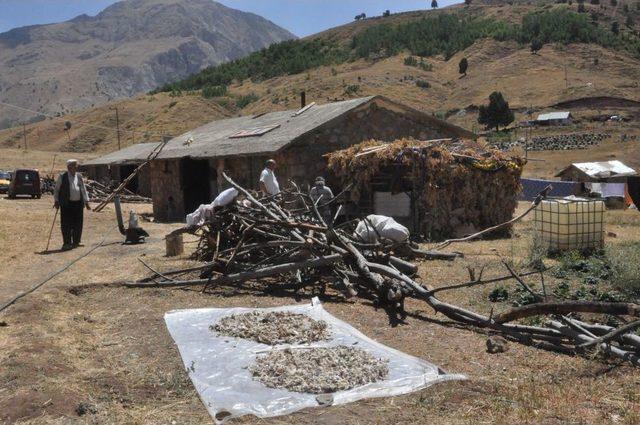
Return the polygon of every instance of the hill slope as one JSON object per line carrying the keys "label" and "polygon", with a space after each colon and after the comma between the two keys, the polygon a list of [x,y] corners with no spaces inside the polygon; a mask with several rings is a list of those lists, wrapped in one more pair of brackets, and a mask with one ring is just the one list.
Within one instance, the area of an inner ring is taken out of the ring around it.
{"label": "hill slope", "polygon": [[[214,119],[235,115],[298,108],[300,91],[307,91],[307,100],[321,103],[348,98],[381,94],[418,109],[444,117],[452,123],[477,131],[483,130],[477,123],[477,106],[485,103],[491,91],[500,90],[516,111],[516,122],[529,118],[528,110],[534,113],[550,110],[560,102],[575,101],[568,107],[581,122],[575,127],[547,130],[559,132],[586,131],[640,135],[640,60],[624,50],[604,47],[594,43],[548,43],[535,55],[530,53],[529,46],[514,40],[503,41],[482,37],[448,57],[440,54],[424,58],[425,67],[405,65],[405,60],[410,54],[407,50],[382,58],[364,58],[326,64],[293,74],[288,73],[265,79],[257,78],[231,81],[224,95],[204,99],[200,90],[181,90],[144,96],[117,103],[120,113],[123,145],[141,141],[159,140],[161,134],[176,135]],[[50,120],[26,127],[30,148],[57,150],[89,151],[98,154],[116,149],[115,114],[106,107],[67,116],[60,120]],[[515,7],[475,5],[464,12],[460,6],[434,11],[415,12],[350,24],[307,39],[348,46],[355,35],[385,23],[400,24],[419,21],[426,17],[462,12],[479,17],[508,15],[511,23],[521,21],[523,15],[540,9],[536,6]],[[640,165],[640,149],[633,150],[633,145],[611,144],[597,151],[597,159],[605,159],[612,155],[624,156],[634,165]],[[544,176],[565,165],[564,155],[557,153],[546,163],[535,163],[537,175]],[[22,144],[22,128],[0,131],[0,146],[17,147]],[[599,124],[593,118],[607,114],[620,114],[631,121],[623,123]],[[470,61],[467,76],[460,78],[458,63],[464,56]],[[593,159],[592,151],[572,152],[572,159]],[[72,121],[73,127],[68,135],[63,131],[64,120]],[[87,122],[112,130],[83,125]],[[617,99],[630,99],[622,107]],[[594,102],[589,99],[601,97],[611,98]],[[546,154],[536,153],[535,157],[544,158]]]}
{"label": "hill slope", "polygon": [[[292,34],[259,16],[231,9],[211,0],[127,0],[112,5],[94,17],[82,15],[63,23],[19,28],[0,34],[0,101],[51,114],[62,114],[145,92],[165,83],[183,78],[204,68],[239,58],[273,43],[293,38]],[[34,117],[29,114],[0,106],[0,128],[18,120],[23,121]]]}

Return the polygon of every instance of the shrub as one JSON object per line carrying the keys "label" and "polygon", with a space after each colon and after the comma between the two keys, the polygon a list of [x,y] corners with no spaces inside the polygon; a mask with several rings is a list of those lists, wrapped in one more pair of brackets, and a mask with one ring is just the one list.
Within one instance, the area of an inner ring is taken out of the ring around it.
{"label": "shrub", "polygon": [[256,102],[259,98],[255,93],[250,93],[250,94],[243,96],[236,101],[236,106],[241,109],[245,108],[247,106],[252,103]]}
{"label": "shrub", "polygon": [[215,97],[219,97],[223,96],[227,94],[228,89],[226,85],[206,85],[202,90],[202,96],[207,99]]}
{"label": "shrub", "polygon": [[418,65],[418,60],[413,56],[409,56],[404,59],[404,65],[406,66],[410,66],[417,67]]}
{"label": "shrub", "polygon": [[416,82],[416,86],[420,88],[427,89],[431,87],[431,85],[428,81],[422,80],[417,80]]}
{"label": "shrub", "polygon": [[358,85],[350,85],[346,87],[345,92],[346,95],[353,95],[359,92],[360,88],[360,86]]}
{"label": "shrub", "polygon": [[459,73],[465,76],[468,68],[468,62],[467,58],[462,58],[460,62],[459,63]]}
{"label": "shrub", "polygon": [[613,287],[622,292],[636,296],[640,296],[640,262],[640,242],[633,242],[631,243],[622,243],[609,246],[606,251],[607,258],[611,268],[611,283]]}

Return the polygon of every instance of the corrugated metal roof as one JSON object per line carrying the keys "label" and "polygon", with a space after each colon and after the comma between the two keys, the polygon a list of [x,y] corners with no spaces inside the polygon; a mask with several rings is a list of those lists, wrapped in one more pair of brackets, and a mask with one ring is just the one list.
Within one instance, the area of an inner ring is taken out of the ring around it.
{"label": "corrugated metal roof", "polygon": [[[204,158],[244,155],[268,154],[276,152],[289,144],[297,138],[338,117],[370,101],[375,97],[366,97],[357,99],[314,106],[298,116],[293,116],[298,110],[280,111],[266,114],[255,117],[249,116],[214,121],[183,134],[169,141],[157,159],[169,159],[185,157]],[[275,127],[272,131],[253,137],[230,138],[240,132],[247,132],[270,127]]]}
{"label": "corrugated metal roof", "polygon": [[139,143],[89,161],[84,162],[80,165],[85,166],[108,165],[143,162],[147,159],[152,152],[161,143]]}
{"label": "corrugated metal roof", "polygon": [[[634,176],[638,173],[633,169],[629,167],[617,160],[611,160],[613,161],[599,162],[573,163],[572,165],[580,170],[592,178],[600,178],[621,177]],[[563,174],[566,169],[559,173],[558,175]]]}
{"label": "corrugated metal roof", "polygon": [[571,114],[570,112],[552,112],[550,113],[540,114],[537,119],[537,121],[562,120],[570,118]]}

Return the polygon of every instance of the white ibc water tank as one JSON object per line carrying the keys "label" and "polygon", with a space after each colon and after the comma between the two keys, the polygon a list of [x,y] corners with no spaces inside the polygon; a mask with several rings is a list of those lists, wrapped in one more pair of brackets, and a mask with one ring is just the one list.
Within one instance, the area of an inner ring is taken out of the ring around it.
{"label": "white ibc water tank", "polygon": [[541,242],[551,251],[589,250],[604,248],[604,224],[606,207],[603,201],[578,198],[570,199],[559,199],[543,200],[534,213],[534,227]]}

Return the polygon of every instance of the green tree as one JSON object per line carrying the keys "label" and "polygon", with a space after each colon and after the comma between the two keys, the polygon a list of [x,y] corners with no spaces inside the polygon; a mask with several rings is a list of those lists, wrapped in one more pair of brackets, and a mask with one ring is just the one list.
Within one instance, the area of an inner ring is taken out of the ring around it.
{"label": "green tree", "polygon": [[617,4],[617,0],[610,0],[611,7],[612,6],[614,7],[617,6],[618,2]]}
{"label": "green tree", "polygon": [[531,43],[530,48],[532,54],[537,54],[537,53],[543,46],[543,42],[538,38],[534,38]]}
{"label": "green tree", "polygon": [[612,32],[616,35],[620,34],[619,33],[619,23],[616,21],[615,20],[612,24],[611,28],[611,32]]}
{"label": "green tree", "polygon": [[468,68],[468,61],[466,57],[464,59],[463,57],[459,63],[459,73],[465,76]]}
{"label": "green tree", "polygon": [[432,0],[431,4],[431,8],[433,9],[438,8],[438,4],[437,0]]}
{"label": "green tree", "polygon": [[470,6],[472,4],[472,0],[465,0],[465,4],[466,6]]}
{"label": "green tree", "polygon": [[500,92],[493,92],[489,97],[489,105],[480,105],[479,112],[478,122],[484,125],[488,128],[494,128],[498,131],[500,126],[507,126],[514,121],[514,114],[510,109],[508,103]]}

